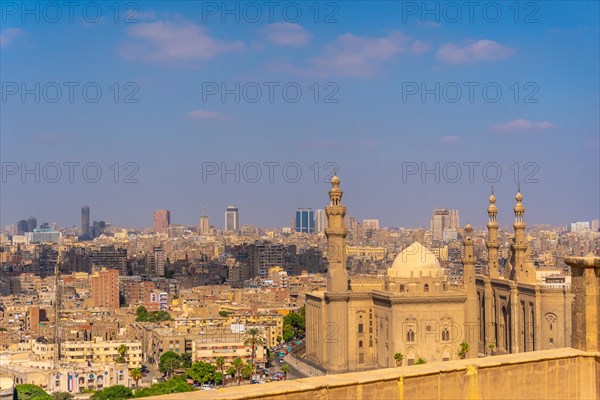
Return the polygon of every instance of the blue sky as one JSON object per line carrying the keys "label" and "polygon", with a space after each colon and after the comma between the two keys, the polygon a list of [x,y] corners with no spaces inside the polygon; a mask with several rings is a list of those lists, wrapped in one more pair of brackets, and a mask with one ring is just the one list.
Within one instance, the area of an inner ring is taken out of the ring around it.
{"label": "blue sky", "polygon": [[[81,204],[91,205],[91,218],[123,226],[151,226],[153,209],[171,209],[173,223],[196,224],[205,206],[213,224],[221,226],[226,205],[238,205],[242,224],[288,226],[297,207],[323,208],[327,202],[328,185],[322,181],[332,171],[331,162],[338,166],[349,214],[362,218],[380,218],[384,226],[426,226],[434,207],[459,208],[463,222],[484,225],[490,186],[494,184],[502,224],[511,224],[517,181],[521,181],[528,224],[560,224],[599,217],[599,3],[593,2],[499,2],[480,2],[471,17],[461,3],[430,2],[428,14],[420,2],[281,2],[273,8],[272,21],[265,2],[227,3],[228,15],[220,2],[156,2],[121,2],[118,15],[108,2],[81,2],[69,18],[69,9],[54,10],[35,3],[9,2],[0,9],[0,69],[2,85],[0,153],[3,165],[0,217],[2,227],[29,216],[64,226],[78,225]],[[239,162],[239,183],[234,175],[207,174],[212,166],[232,168]],[[32,174],[21,177],[23,167],[33,169],[40,163],[39,183]],[[440,172],[420,176],[423,168],[433,170],[438,162]],[[81,166],[95,162],[84,179]],[[73,164],[73,182],[68,181],[68,162]],[[271,183],[268,176],[271,161],[274,175]],[[261,167],[262,177],[256,179],[256,165]],[[95,167],[103,173],[95,183]],[[103,93],[92,103],[98,87]],[[63,174],[55,180],[57,164]],[[295,183],[295,169],[303,174]],[[222,98],[221,88],[231,91]],[[469,164],[475,174],[469,180]]]}

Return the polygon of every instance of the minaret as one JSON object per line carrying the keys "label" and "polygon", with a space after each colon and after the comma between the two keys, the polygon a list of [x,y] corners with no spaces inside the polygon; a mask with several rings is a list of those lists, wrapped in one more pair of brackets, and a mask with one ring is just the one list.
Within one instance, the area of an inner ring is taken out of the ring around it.
{"label": "minaret", "polygon": [[493,187],[489,202],[490,204],[487,210],[488,214],[488,221],[487,225],[488,231],[488,240],[486,244],[488,251],[488,264],[489,276],[492,278],[499,278],[500,276],[499,272],[498,255],[499,244],[498,241],[498,229],[499,225],[497,221],[497,217],[498,209],[495,205],[496,199],[493,192]]}
{"label": "minaret", "polygon": [[343,192],[339,187],[340,180],[335,174],[331,181],[332,187],[329,193],[330,205],[326,207],[326,212],[328,223],[325,233],[328,241],[328,248],[327,253],[328,261],[327,284],[327,291],[331,293],[339,293],[348,291],[348,275],[346,269],[346,250],[345,241],[348,231],[345,227],[344,222],[344,217],[346,213],[346,207],[341,204]]}
{"label": "minaret", "polygon": [[525,231],[526,225],[524,218],[525,207],[522,203],[523,197],[519,190],[515,197],[517,202],[513,209],[514,209],[515,219],[513,226],[515,232],[512,244],[511,245],[511,271],[510,278],[519,282],[530,283],[535,283],[536,281],[535,271],[528,256],[528,247],[529,247]]}
{"label": "minaret", "polygon": [[468,223],[465,227],[465,236],[463,241],[464,247],[464,253],[462,258],[463,270],[463,282],[467,297],[465,308],[465,341],[470,344],[469,358],[476,358],[478,354],[479,333],[478,308],[478,303],[477,292],[475,282],[475,269],[474,248],[472,236],[472,226]]}

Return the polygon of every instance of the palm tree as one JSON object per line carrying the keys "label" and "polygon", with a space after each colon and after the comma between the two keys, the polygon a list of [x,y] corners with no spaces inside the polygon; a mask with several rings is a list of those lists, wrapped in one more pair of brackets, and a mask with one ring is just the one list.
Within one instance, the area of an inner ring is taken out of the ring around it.
{"label": "palm tree", "polygon": [[129,373],[132,379],[134,379],[136,383],[136,387],[140,386],[139,385],[139,380],[142,379],[143,375],[141,369],[142,368],[133,368],[135,369],[130,369]]}
{"label": "palm tree", "polygon": [[216,367],[219,368],[222,374],[222,385],[225,386],[225,381],[224,366],[225,362],[224,357],[220,356],[216,358],[215,363]]}
{"label": "palm tree", "polygon": [[289,371],[289,366],[287,365],[283,365],[283,367],[282,365],[280,369],[284,374],[284,379],[287,380],[287,374],[290,370]]}
{"label": "palm tree", "polygon": [[117,350],[119,355],[117,359],[117,362],[120,363],[125,363],[126,361],[125,357],[127,356],[128,352],[128,346],[124,344],[121,344],[118,348]]}
{"label": "palm tree", "polygon": [[403,354],[399,352],[397,352],[398,353],[395,353],[394,358],[396,361],[396,365],[401,367],[403,359]]}
{"label": "palm tree", "polygon": [[252,360],[253,372],[255,371],[255,367],[256,347],[265,345],[265,340],[263,335],[260,329],[256,328],[250,328],[245,332],[244,346],[251,346],[252,350]]}
{"label": "palm tree", "polygon": [[238,382],[238,386],[240,385],[241,373],[244,367],[244,364],[241,358],[237,357],[233,362],[232,364],[235,370],[237,377]]}

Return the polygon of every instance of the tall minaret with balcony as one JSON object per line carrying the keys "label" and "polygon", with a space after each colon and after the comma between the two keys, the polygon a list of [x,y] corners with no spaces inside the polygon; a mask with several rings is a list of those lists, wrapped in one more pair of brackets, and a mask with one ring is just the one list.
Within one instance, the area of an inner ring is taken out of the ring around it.
{"label": "tall minaret with balcony", "polygon": [[339,293],[348,291],[348,275],[346,269],[346,249],[345,242],[348,231],[344,224],[344,217],[346,213],[346,207],[341,204],[343,192],[339,187],[341,179],[335,174],[331,181],[332,187],[329,192],[330,205],[326,207],[326,212],[328,223],[325,233],[328,241],[328,248],[327,253],[328,261],[327,284],[327,291],[331,293]]}
{"label": "tall minaret with balcony", "polygon": [[463,272],[463,282],[467,297],[465,305],[465,340],[470,344],[469,358],[476,358],[478,354],[479,322],[478,317],[478,300],[475,279],[475,268],[474,245],[472,236],[473,230],[470,224],[465,225],[465,233],[463,242],[464,248],[464,253],[462,258]]}
{"label": "tall minaret with balcony", "polygon": [[488,221],[487,225],[488,231],[488,239],[486,244],[488,252],[488,264],[489,276],[492,278],[499,278],[500,276],[499,272],[498,255],[499,244],[498,241],[498,229],[499,225],[497,221],[497,217],[498,209],[495,204],[496,200],[492,187],[492,192],[489,201],[490,204],[487,210],[488,214]]}
{"label": "tall minaret with balcony", "polygon": [[515,197],[517,202],[514,207],[515,221],[513,227],[515,232],[513,240],[511,244],[511,269],[510,278],[518,282],[529,283],[536,283],[537,281],[534,268],[528,255],[528,243],[525,229],[526,225],[524,218],[525,207],[522,203],[523,197],[519,190]]}

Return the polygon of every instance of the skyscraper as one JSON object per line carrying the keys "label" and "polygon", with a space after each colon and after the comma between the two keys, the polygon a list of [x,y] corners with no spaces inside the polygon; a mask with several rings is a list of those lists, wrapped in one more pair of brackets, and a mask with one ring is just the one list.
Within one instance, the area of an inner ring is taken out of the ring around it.
{"label": "skyscraper", "polygon": [[37,220],[36,218],[32,216],[33,217],[29,217],[27,221],[27,232],[33,232],[37,227]]}
{"label": "skyscraper", "polygon": [[203,235],[208,235],[210,232],[209,218],[204,211],[204,213],[200,219],[200,234]]}
{"label": "skyscraper", "polygon": [[295,231],[301,233],[315,233],[315,222],[314,213],[311,208],[306,209],[300,208],[296,211],[295,226]]}
{"label": "skyscraper", "polygon": [[321,209],[319,209],[315,211],[315,231],[318,233],[323,233],[325,229],[327,226],[327,219],[326,215],[325,210]]}
{"label": "skyscraper", "polygon": [[85,205],[81,207],[81,223],[82,239],[86,240],[91,238],[90,237],[89,231],[90,225],[90,210],[89,206]]}
{"label": "skyscraper", "polygon": [[225,230],[228,231],[235,231],[235,232],[239,231],[239,212],[237,207],[233,206],[228,206],[225,213]]}
{"label": "skyscraper", "polygon": [[27,231],[28,225],[26,220],[19,220],[17,224],[17,235],[22,235]]}
{"label": "skyscraper", "polygon": [[170,210],[154,210],[154,233],[167,233],[167,228],[170,224]]}
{"label": "skyscraper", "polygon": [[442,240],[443,236],[443,232],[444,228],[449,227],[450,223],[450,214],[448,209],[434,209],[430,224],[432,235],[432,240]]}

